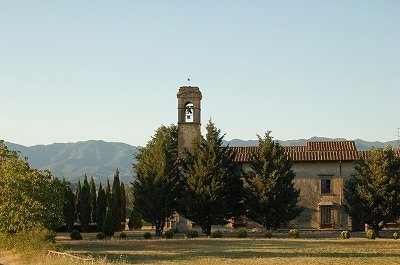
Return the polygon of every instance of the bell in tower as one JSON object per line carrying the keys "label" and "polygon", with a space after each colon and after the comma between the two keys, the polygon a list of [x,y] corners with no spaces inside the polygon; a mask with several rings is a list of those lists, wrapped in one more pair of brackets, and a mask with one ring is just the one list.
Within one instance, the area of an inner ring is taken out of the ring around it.
{"label": "bell in tower", "polygon": [[185,148],[192,151],[192,146],[193,140],[200,136],[201,120],[201,103],[202,95],[198,87],[184,86],[179,89],[177,94],[178,102],[178,149],[179,157],[183,157]]}

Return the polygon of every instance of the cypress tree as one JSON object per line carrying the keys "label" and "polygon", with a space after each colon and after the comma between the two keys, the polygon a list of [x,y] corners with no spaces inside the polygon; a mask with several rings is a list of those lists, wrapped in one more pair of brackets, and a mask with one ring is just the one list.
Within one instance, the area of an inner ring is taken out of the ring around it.
{"label": "cypress tree", "polygon": [[112,198],[111,211],[112,215],[114,218],[114,222],[116,231],[120,229],[123,212],[122,208],[123,206],[122,198],[121,183],[119,177],[119,171],[117,167],[115,174],[114,175],[112,191]]}
{"label": "cypress tree", "polygon": [[103,225],[106,213],[106,194],[103,188],[101,182],[99,186],[98,193],[96,203],[96,221],[98,230],[101,230],[103,227]]}
{"label": "cypress tree", "polygon": [[107,179],[105,191],[106,203],[106,208],[109,209],[107,208],[111,209],[112,205],[112,199],[111,188],[110,184],[109,179]]}
{"label": "cypress tree", "polygon": [[75,197],[75,205],[76,217],[76,221],[77,223],[81,223],[81,189],[82,189],[80,180],[78,180],[78,183],[76,188]]}
{"label": "cypress tree", "polygon": [[90,206],[91,214],[90,219],[91,223],[96,223],[96,188],[95,183],[92,175],[90,181],[89,187],[90,185]]}
{"label": "cypress tree", "polygon": [[64,178],[62,184],[63,182],[64,190],[64,206],[63,210],[65,222],[66,226],[68,230],[72,230],[76,219],[75,204],[75,196],[71,188],[70,183],[65,180],[65,178]]}
{"label": "cypress tree", "polygon": [[83,231],[87,231],[89,227],[90,219],[90,189],[86,173],[84,177],[84,182],[81,189],[81,202],[80,215],[81,227]]}
{"label": "cypress tree", "polygon": [[115,218],[113,218],[112,214],[112,210],[109,208],[107,208],[105,217],[102,230],[103,233],[108,236],[113,236],[116,230],[115,229]]}
{"label": "cypress tree", "polygon": [[126,222],[127,209],[127,205],[126,192],[125,186],[121,181],[121,194],[122,198],[121,215],[121,222]]}

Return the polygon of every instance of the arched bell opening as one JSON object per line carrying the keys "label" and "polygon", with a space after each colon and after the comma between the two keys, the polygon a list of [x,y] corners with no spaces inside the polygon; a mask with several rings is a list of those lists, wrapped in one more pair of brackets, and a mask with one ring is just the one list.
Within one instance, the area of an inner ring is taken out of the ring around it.
{"label": "arched bell opening", "polygon": [[185,122],[190,123],[194,122],[194,107],[193,103],[189,102],[185,104]]}

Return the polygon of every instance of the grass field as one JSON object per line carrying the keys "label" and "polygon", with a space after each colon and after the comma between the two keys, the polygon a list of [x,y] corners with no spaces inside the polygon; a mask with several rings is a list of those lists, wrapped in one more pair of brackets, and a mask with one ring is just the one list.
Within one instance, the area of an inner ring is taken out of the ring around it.
{"label": "grass field", "polygon": [[[309,235],[299,239],[288,239],[283,235],[268,240],[254,234],[248,239],[237,239],[233,237],[218,239],[205,238],[191,239],[157,239],[145,240],[141,238],[139,234],[128,234],[128,240],[109,239],[105,240],[94,240],[95,234],[84,234],[84,241],[72,241],[65,235],[58,236],[58,243],[62,245],[63,251],[83,257],[95,257],[95,264],[208,264],[299,264],[310,265],[319,264],[400,264],[400,240],[395,240],[388,237],[371,240],[365,239],[361,233],[348,240],[342,240],[333,235]],[[37,255],[30,260],[24,259],[8,259],[4,264],[55,264],[59,265],[74,264],[70,259]],[[2,256],[0,252],[0,261]]]}
{"label": "grass field", "polygon": [[386,239],[367,240],[361,236],[345,240],[330,236],[322,237],[311,237],[300,239],[288,239],[283,237],[268,239],[257,237],[242,239],[231,238],[215,239],[204,238],[194,239],[159,239],[145,240],[138,238],[131,238],[127,240],[113,240],[101,241],[93,240],[75,241],[65,240],[63,243],[65,251],[79,255],[89,255],[104,261],[105,257],[109,261],[138,264],[269,264],[379,264],[400,264],[400,240]]}

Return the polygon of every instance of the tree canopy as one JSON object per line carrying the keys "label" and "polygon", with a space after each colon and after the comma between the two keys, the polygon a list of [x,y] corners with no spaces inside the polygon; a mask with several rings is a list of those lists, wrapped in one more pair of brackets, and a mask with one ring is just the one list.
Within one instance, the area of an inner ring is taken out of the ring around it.
{"label": "tree canopy", "polygon": [[291,168],[293,164],[292,160],[285,154],[284,150],[278,142],[274,141],[270,134],[272,132],[267,132],[263,138],[259,136],[259,147],[258,152],[252,155],[250,161],[250,166],[252,170],[247,173],[245,184],[245,188],[247,213],[251,220],[258,222],[268,229],[272,228],[276,229],[299,216],[303,208],[297,205],[300,191],[294,187],[293,181],[295,177],[295,173]]}
{"label": "tree canopy", "polygon": [[158,128],[155,134],[145,147],[140,150],[136,157],[138,162],[133,166],[136,173],[136,178],[133,185],[134,206],[140,213],[144,220],[155,225],[157,235],[161,236],[165,223],[166,218],[170,217],[176,209],[180,195],[180,175],[178,159],[178,132],[175,124],[168,127],[162,126]]}
{"label": "tree canopy", "polygon": [[353,218],[353,222],[359,222],[366,223],[372,229],[378,232],[385,223],[397,220],[400,216],[400,157],[398,157],[392,147],[388,146],[386,149],[378,148],[373,148],[368,152],[368,156],[357,161],[355,166],[356,174],[345,183],[345,208],[349,215]]}
{"label": "tree canopy", "polygon": [[14,233],[20,231],[28,230],[37,225],[42,225],[47,228],[52,229],[56,229],[64,223],[63,209],[64,203],[64,187],[61,181],[53,178],[50,172],[30,168],[28,163],[19,159],[17,152],[9,151],[5,145],[4,141],[0,140],[0,224],[0,232]]}
{"label": "tree canopy", "polygon": [[205,234],[211,235],[211,225],[224,225],[233,217],[239,216],[243,212],[242,179],[241,169],[234,163],[235,153],[226,146],[223,146],[223,139],[224,135],[220,136],[220,131],[210,120],[206,127],[207,132],[205,138],[201,137],[193,143],[193,152],[187,151],[185,155],[184,172],[184,186],[181,204],[181,209],[184,216],[196,224],[200,226]]}

